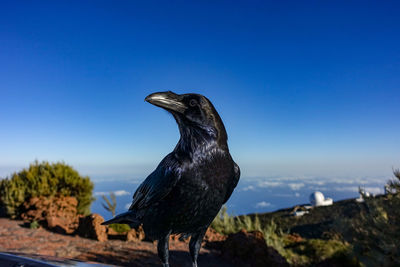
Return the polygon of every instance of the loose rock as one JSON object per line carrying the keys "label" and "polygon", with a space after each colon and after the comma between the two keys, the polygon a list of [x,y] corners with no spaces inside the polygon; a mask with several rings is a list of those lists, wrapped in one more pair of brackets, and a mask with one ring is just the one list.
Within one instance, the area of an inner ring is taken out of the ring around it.
{"label": "loose rock", "polygon": [[98,214],[91,214],[91,215],[84,217],[80,218],[79,223],[79,227],[77,231],[77,232],[80,236],[97,240],[102,242],[107,240],[107,231],[106,226],[101,225],[102,222],[104,222],[104,218]]}
{"label": "loose rock", "polygon": [[140,241],[144,240],[145,236],[144,230],[143,230],[142,226],[139,226],[138,229],[134,229],[134,228],[127,232],[126,239],[128,241]]}
{"label": "loose rock", "polygon": [[213,229],[212,228],[208,228],[206,232],[205,236],[203,240],[203,243],[205,243],[205,247],[212,249],[218,249],[218,250],[222,249],[222,246],[225,240],[226,240],[228,236],[224,235],[223,235],[219,233]]}
{"label": "loose rock", "polygon": [[276,266],[289,266],[285,258],[284,258],[273,248],[267,246],[262,232],[258,231],[248,232],[245,230],[241,230],[240,232],[233,234],[229,235],[222,247],[222,254],[225,259],[229,260],[236,266],[249,266],[253,267]]}

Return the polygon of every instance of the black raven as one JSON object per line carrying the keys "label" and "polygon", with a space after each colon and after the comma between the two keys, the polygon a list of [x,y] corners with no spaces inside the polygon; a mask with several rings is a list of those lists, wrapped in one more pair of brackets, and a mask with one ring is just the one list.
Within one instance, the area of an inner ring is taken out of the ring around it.
{"label": "black raven", "polygon": [[165,157],[156,168],[136,190],[129,210],[102,224],[119,223],[128,223],[132,228],[142,224],[146,235],[152,239],[158,240],[158,254],[164,266],[169,266],[168,259],[169,252],[168,243],[170,234],[180,234],[191,237],[189,244],[189,248],[193,266],[197,266],[197,259],[202,240],[208,227],[216,216],[223,204],[227,202],[239,180],[240,170],[237,164],[232,160],[227,143],[227,134],[223,122],[211,102],[204,96],[197,94],[177,94],[169,91],[150,94],[145,100],[170,112],[177,122],[181,137],[174,150]]}

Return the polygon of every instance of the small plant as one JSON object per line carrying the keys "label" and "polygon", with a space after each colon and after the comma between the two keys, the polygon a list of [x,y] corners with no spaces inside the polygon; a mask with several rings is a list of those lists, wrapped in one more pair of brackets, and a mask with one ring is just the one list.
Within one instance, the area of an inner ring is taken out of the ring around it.
{"label": "small plant", "polygon": [[116,195],[112,192],[110,192],[110,200],[104,195],[102,195],[102,197],[106,204],[102,203],[103,208],[112,213],[112,217],[115,217],[117,203],[116,199]]}
{"label": "small plant", "polygon": [[40,226],[38,222],[39,221],[32,221],[29,226],[30,229],[38,229]]}
{"label": "small plant", "polygon": [[226,235],[238,231],[237,226],[235,222],[235,218],[227,213],[227,207],[223,206],[216,217],[213,221],[211,225],[212,228],[218,232]]}
{"label": "small plant", "polygon": [[130,227],[130,226],[126,224],[111,224],[108,226],[118,233],[122,233],[127,232],[132,229]]}
{"label": "small plant", "polygon": [[212,223],[211,226],[216,231],[226,235],[228,234],[235,233],[243,229],[250,231],[256,231],[254,230],[262,231],[260,221],[257,214],[253,220],[250,216],[230,216],[227,212],[226,206],[223,206],[217,216]]}

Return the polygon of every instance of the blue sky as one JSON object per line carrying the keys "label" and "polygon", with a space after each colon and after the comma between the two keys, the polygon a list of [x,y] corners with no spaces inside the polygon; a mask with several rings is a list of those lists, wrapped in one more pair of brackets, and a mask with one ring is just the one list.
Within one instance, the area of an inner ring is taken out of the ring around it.
{"label": "blue sky", "polygon": [[76,1],[3,1],[0,10],[0,152],[0,176],[5,176],[35,160],[65,161],[84,173],[98,177],[102,175],[143,176],[149,173],[164,156],[173,149],[179,137],[179,132],[172,117],[162,110],[144,102],[145,96],[156,91],[172,90],[178,93],[196,92],[206,95],[215,105],[226,125],[231,153],[241,167],[243,177],[296,175],[303,176],[390,176],[392,167],[400,167],[399,153],[400,149],[400,4],[396,1],[306,1],[273,1],[212,2],[170,1]]}

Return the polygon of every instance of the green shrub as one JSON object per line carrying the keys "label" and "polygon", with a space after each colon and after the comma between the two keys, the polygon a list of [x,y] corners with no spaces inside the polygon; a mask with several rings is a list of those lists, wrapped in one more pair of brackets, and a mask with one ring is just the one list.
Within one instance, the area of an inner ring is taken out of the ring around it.
{"label": "green shrub", "polygon": [[129,231],[130,230],[131,230],[130,226],[127,224],[120,224],[114,223],[116,224],[110,224],[109,227],[116,231],[118,233],[124,233]]}
{"label": "green shrub", "polygon": [[226,206],[223,206],[211,225],[212,228],[218,232],[226,235],[240,231],[242,229],[249,231],[253,231],[255,230],[262,231],[261,223],[257,215],[254,218],[254,219],[249,216],[230,216],[227,212]]}
{"label": "green shrub", "polygon": [[212,228],[218,232],[225,235],[237,232],[239,230],[235,221],[235,217],[231,216],[227,213],[227,209],[226,206],[223,206],[216,217],[213,221],[211,225]]}
{"label": "green shrub", "polygon": [[343,264],[346,263],[345,266],[359,266],[358,262],[353,260],[350,255],[351,251],[351,247],[349,244],[336,240],[309,239],[301,242],[298,242],[291,244],[286,247],[286,256],[290,255],[289,259],[292,264],[297,265],[311,265],[316,264],[328,259],[340,259]]}
{"label": "green shrub", "polygon": [[34,221],[29,224],[30,229],[38,229],[40,226],[38,222],[39,221]]}
{"label": "green shrub", "polygon": [[70,166],[60,162],[51,164],[45,161],[41,162],[36,161],[30,165],[28,169],[24,169],[17,173],[12,174],[10,178],[4,179],[0,181],[0,204],[7,215],[13,218],[19,217],[21,210],[21,205],[26,201],[33,197],[43,196],[47,197],[59,195],[62,196],[72,196],[77,198],[78,202],[77,210],[79,214],[86,215],[90,213],[90,206],[93,199],[92,194],[93,184],[88,177],[81,177],[77,171]]}

